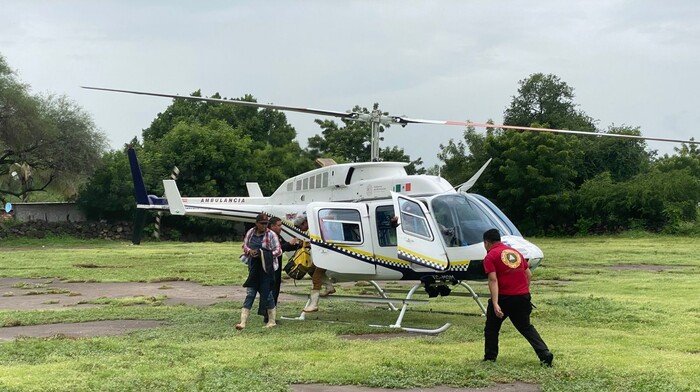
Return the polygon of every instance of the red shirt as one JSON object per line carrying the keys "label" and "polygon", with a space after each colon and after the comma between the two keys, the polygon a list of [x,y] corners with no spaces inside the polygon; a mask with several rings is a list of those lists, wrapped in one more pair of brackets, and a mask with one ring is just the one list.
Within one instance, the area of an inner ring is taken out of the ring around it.
{"label": "red shirt", "polygon": [[529,287],[526,272],[529,267],[528,263],[521,253],[501,242],[494,245],[488,252],[484,260],[483,266],[486,273],[495,272],[498,280],[499,295],[520,295],[529,294]]}

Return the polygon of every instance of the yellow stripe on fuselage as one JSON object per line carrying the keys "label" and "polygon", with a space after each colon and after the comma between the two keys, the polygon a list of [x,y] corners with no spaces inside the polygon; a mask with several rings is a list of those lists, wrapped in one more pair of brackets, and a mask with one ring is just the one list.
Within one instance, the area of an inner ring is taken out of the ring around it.
{"label": "yellow stripe on fuselage", "polygon": [[363,255],[369,257],[383,261],[387,261],[405,266],[410,266],[411,263],[401,259],[389,257],[382,255],[376,255],[356,248],[341,244],[330,241],[323,241],[320,236],[311,235],[310,238],[315,241],[322,242],[327,244],[331,244],[336,247],[340,248]]}
{"label": "yellow stripe on fuselage", "polygon": [[413,252],[407,249],[402,247],[398,247],[398,250],[413,256],[417,258],[423,259],[442,266],[448,266],[448,262],[440,260],[436,259],[423,255]]}

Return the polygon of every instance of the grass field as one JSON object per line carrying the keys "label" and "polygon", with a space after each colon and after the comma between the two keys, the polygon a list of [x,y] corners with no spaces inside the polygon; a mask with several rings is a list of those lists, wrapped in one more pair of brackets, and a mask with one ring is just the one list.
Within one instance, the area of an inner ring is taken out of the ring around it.
{"label": "grass field", "polygon": [[[545,261],[533,276],[533,322],[556,356],[553,369],[541,368],[528,343],[506,322],[501,335],[501,354],[497,363],[483,363],[483,322],[471,298],[460,296],[438,298],[407,313],[403,325],[436,327],[450,321],[453,327],[436,337],[426,336],[389,339],[343,339],[342,335],[399,332],[367,326],[372,323],[391,324],[397,315],[381,308],[343,301],[322,302],[322,311],[306,322],[287,321],[272,330],[263,330],[257,318],[242,333],[233,329],[241,303],[231,301],[207,307],[116,302],[93,308],[44,311],[0,311],[0,326],[119,319],[150,319],[167,321],[166,326],[121,336],[80,339],[60,338],[25,338],[0,345],[0,391],[238,390],[243,391],[287,391],[289,383],[317,383],[402,388],[442,385],[475,387],[517,381],[539,384],[546,391],[700,391],[700,267],[698,239],[638,234],[618,237],[588,237],[561,239],[533,239],[545,252]],[[105,282],[188,280],[210,285],[239,284],[244,280],[245,268],[237,259],[240,244],[188,243],[148,243],[138,246],[114,242],[86,242],[69,240],[0,241],[0,277],[43,278]],[[304,303],[300,301],[280,304],[280,314],[295,317]],[[367,285],[358,284],[349,290],[353,295],[368,292]],[[488,292],[484,283],[473,283],[478,293]],[[411,287],[401,282],[391,282],[388,287]],[[298,284],[308,288],[308,280]]]}

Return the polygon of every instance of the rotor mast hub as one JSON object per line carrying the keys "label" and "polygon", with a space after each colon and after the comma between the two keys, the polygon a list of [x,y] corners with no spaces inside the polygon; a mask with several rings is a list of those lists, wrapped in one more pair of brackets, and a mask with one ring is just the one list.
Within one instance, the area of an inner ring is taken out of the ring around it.
{"label": "rotor mast hub", "polygon": [[378,108],[369,113],[354,113],[349,119],[357,121],[367,122],[371,124],[370,145],[370,161],[375,162],[379,162],[379,142],[381,139],[380,134],[382,125],[389,125],[397,122],[395,118],[391,116],[384,115]]}

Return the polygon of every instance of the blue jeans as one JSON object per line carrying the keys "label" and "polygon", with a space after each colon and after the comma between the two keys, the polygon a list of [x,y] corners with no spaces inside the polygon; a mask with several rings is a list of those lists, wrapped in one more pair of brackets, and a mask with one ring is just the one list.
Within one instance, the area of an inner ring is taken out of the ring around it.
{"label": "blue jeans", "polygon": [[259,290],[254,287],[246,287],[246,296],[244,300],[243,307],[250,310],[253,306],[256,295],[259,291],[260,295],[260,300],[266,302],[266,309],[273,309],[276,307],[271,286],[272,281],[272,277],[264,273],[260,274],[260,279]]}

